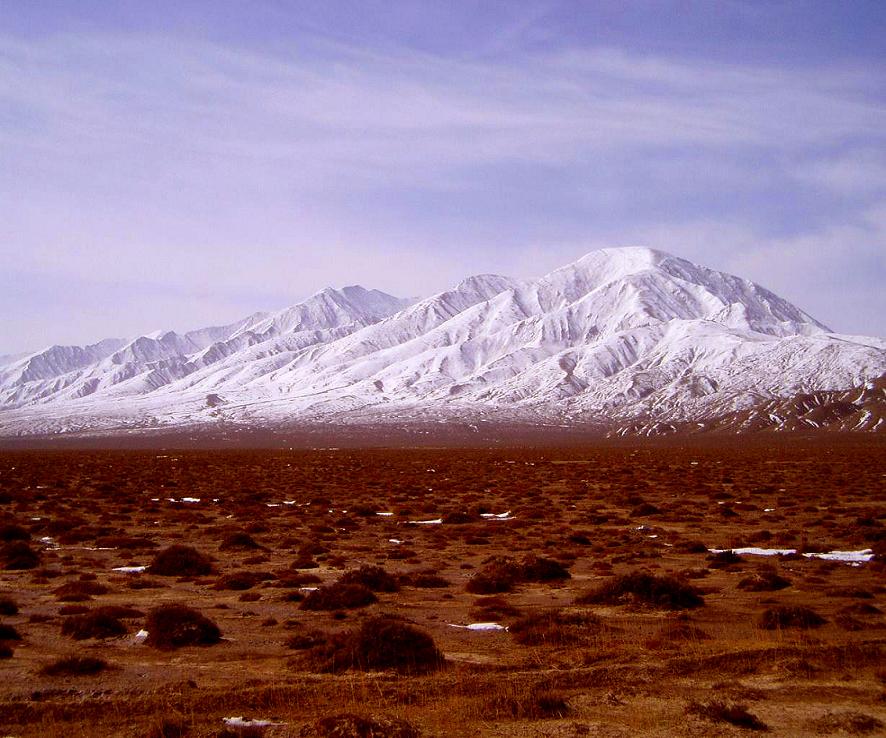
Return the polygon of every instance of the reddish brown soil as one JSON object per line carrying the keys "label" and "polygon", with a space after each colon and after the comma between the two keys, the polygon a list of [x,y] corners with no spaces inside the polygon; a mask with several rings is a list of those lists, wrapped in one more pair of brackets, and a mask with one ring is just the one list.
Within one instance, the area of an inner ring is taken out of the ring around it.
{"label": "reddish brown soil", "polygon": [[[780,438],[681,445],[498,449],[8,451],[0,454],[0,532],[20,526],[42,558],[36,569],[0,571],[0,597],[12,597],[20,612],[0,618],[20,634],[11,658],[0,659],[0,731],[17,736],[222,735],[222,717],[244,715],[275,721],[266,736],[294,736],[323,717],[348,712],[402,726],[401,719],[428,736],[741,735],[764,723],[773,735],[883,734],[886,721],[886,593],[883,556],[886,537],[886,445],[882,440],[833,438],[811,442]],[[444,669],[410,676],[391,670],[323,673],[312,652],[288,647],[296,634],[323,642],[380,614],[394,614],[430,635],[446,659]],[[375,592],[376,604],[340,611],[299,609],[301,575],[315,574],[323,585],[364,564],[379,565],[393,575],[432,573],[446,580],[447,586]],[[705,604],[689,610],[663,610],[632,600],[580,605],[575,601],[613,576],[633,572],[675,577],[700,592]],[[216,645],[163,650],[135,641],[151,607],[181,602],[216,622],[224,639]],[[555,559],[569,568],[571,579],[516,583],[510,593],[472,595],[465,586],[492,558],[533,556]],[[815,551],[875,549],[879,558],[859,566],[803,558],[746,556],[724,567],[696,545],[712,548],[754,546]],[[186,578],[114,572],[113,567],[150,564],[158,549],[185,543],[212,558],[213,573]],[[61,632],[68,613],[112,605],[132,607],[122,637],[75,639]],[[782,606],[810,608],[826,622],[810,629],[758,627],[764,611]],[[45,675],[42,667],[71,655],[104,659],[110,668],[84,675]],[[479,632],[451,627],[491,619],[509,627],[524,617],[553,611],[527,635],[525,623],[511,631]],[[249,534],[260,549],[222,547],[227,536]],[[775,573],[790,583],[781,589],[754,591]],[[511,520],[483,519],[479,514],[509,512]],[[409,524],[442,517],[444,524]]]}

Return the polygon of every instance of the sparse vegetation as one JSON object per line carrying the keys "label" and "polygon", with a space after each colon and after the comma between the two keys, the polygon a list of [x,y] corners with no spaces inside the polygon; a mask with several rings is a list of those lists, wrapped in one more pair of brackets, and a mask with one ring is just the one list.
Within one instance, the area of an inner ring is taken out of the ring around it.
{"label": "sparse vegetation", "polygon": [[[17,640],[0,640],[0,712],[9,735],[96,735],[284,736],[306,731],[388,730],[400,719],[429,735],[668,735],[752,734],[751,722],[737,708],[770,725],[770,734],[878,735],[882,732],[884,563],[876,560],[855,566],[815,558],[745,555],[709,566],[707,547],[766,547],[804,551],[881,549],[886,526],[878,496],[883,474],[872,439],[832,439],[825,452],[781,436],[768,446],[667,444],[643,449],[620,441],[604,448],[215,451],[65,451],[0,454],[0,525],[20,526],[0,547],[24,543],[40,557],[36,568],[0,571],[0,625]],[[190,548],[212,567],[160,575],[137,571],[174,545]],[[759,627],[764,611],[806,607],[831,624],[805,631],[806,619],[772,615],[773,629]],[[91,677],[87,666],[53,676],[40,669],[70,656],[114,663]],[[178,602],[190,615],[159,622],[151,610]],[[223,725],[222,715],[269,719],[271,727]],[[353,586],[368,606],[352,607],[340,588]],[[319,722],[342,713],[356,714],[362,722]],[[473,593],[478,584],[510,592]],[[480,516],[511,510],[508,521]],[[443,524],[409,525],[409,521],[439,519]],[[169,502],[193,494],[201,503]],[[721,500],[737,514],[722,518]]]}
{"label": "sparse vegetation", "polygon": [[42,668],[41,673],[47,676],[61,676],[70,677],[95,675],[108,669],[108,663],[103,659],[97,657],[81,656],[67,656],[55,660]]}
{"label": "sparse vegetation", "polygon": [[784,605],[766,609],[761,615],[759,621],[759,626],[764,629],[769,630],[789,628],[807,629],[821,627],[826,621],[815,610],[806,606],[790,606]]}
{"label": "sparse vegetation", "polygon": [[768,731],[768,726],[747,710],[745,705],[714,700],[706,703],[693,702],[688,705],[687,712],[712,722],[723,722],[743,728],[758,731]]}
{"label": "sparse vegetation", "polygon": [[337,582],[309,592],[300,606],[303,610],[341,610],[365,607],[376,602],[377,598],[370,589],[361,584],[344,584]]}
{"label": "sparse vegetation", "polygon": [[161,551],[157,554],[148,568],[148,573],[160,576],[190,577],[207,575],[212,572],[212,563],[206,556],[192,547],[184,545],[173,545]]}
{"label": "sparse vegetation", "polygon": [[644,572],[634,572],[629,574],[617,576],[603,583],[596,589],[587,593],[576,600],[577,604],[634,604],[673,610],[690,609],[702,606],[705,603],[694,587],[672,576],[658,576]]}
{"label": "sparse vegetation", "polygon": [[158,649],[167,650],[190,646],[207,646],[217,644],[221,639],[221,632],[217,625],[199,612],[181,604],[166,604],[153,609],[148,614],[146,624],[148,635],[146,643]]}

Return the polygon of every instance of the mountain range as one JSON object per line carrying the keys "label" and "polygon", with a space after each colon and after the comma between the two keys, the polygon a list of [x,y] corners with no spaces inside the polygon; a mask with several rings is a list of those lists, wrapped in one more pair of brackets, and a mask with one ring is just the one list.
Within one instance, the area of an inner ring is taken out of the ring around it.
{"label": "mountain range", "polygon": [[647,248],[616,248],[595,251],[538,279],[523,282],[496,275],[476,275],[426,299],[404,299],[358,286],[323,290],[296,305],[274,313],[256,313],[233,324],[181,333],[162,331],[130,339],[106,339],[87,346],[54,346],[28,355],[0,358],[0,435],[9,436],[218,426],[269,427],[435,422],[501,422],[597,428],[618,435],[714,430],[886,430],[886,341],[880,338],[837,334],[794,305],[753,282]]}

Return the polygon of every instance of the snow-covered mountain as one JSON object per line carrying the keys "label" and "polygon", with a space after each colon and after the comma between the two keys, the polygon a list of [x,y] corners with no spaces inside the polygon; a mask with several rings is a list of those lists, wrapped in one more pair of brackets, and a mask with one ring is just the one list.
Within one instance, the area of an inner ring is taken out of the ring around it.
{"label": "snow-covered mountain", "polygon": [[[446,291],[420,301],[404,300],[358,286],[323,290],[302,303],[273,314],[256,314],[234,324],[184,333],[160,332],[128,341],[111,339],[86,347],[53,347],[0,365],[0,435],[233,423],[271,426],[328,422],[358,424],[456,419],[600,425],[626,432],[655,432],[655,428],[724,426],[724,417],[746,418],[799,396],[863,388],[865,403],[883,403],[886,391],[872,382],[886,373],[886,340],[835,334],[801,310],[757,284],[643,247],[598,250],[537,280],[522,283],[496,275],[473,276]],[[875,410],[859,428],[884,429]]]}

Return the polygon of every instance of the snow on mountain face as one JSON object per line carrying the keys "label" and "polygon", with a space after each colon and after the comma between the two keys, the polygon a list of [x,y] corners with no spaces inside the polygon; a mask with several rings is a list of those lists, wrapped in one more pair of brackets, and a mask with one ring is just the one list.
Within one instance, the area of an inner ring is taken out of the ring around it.
{"label": "snow on mountain face", "polygon": [[257,314],[232,325],[180,334],[168,331],[127,341],[108,340],[88,347],[55,347],[0,366],[0,434],[212,423],[221,420],[254,425],[330,421],[344,423],[439,418],[549,419],[564,423],[602,423],[640,429],[721,418],[799,395],[860,387],[886,373],[886,340],[837,335],[796,307],[752,282],[646,248],[601,249],[534,281],[519,282],[495,275],[472,276],[446,292],[415,302],[356,286],[323,290],[302,303],[274,314]]}

